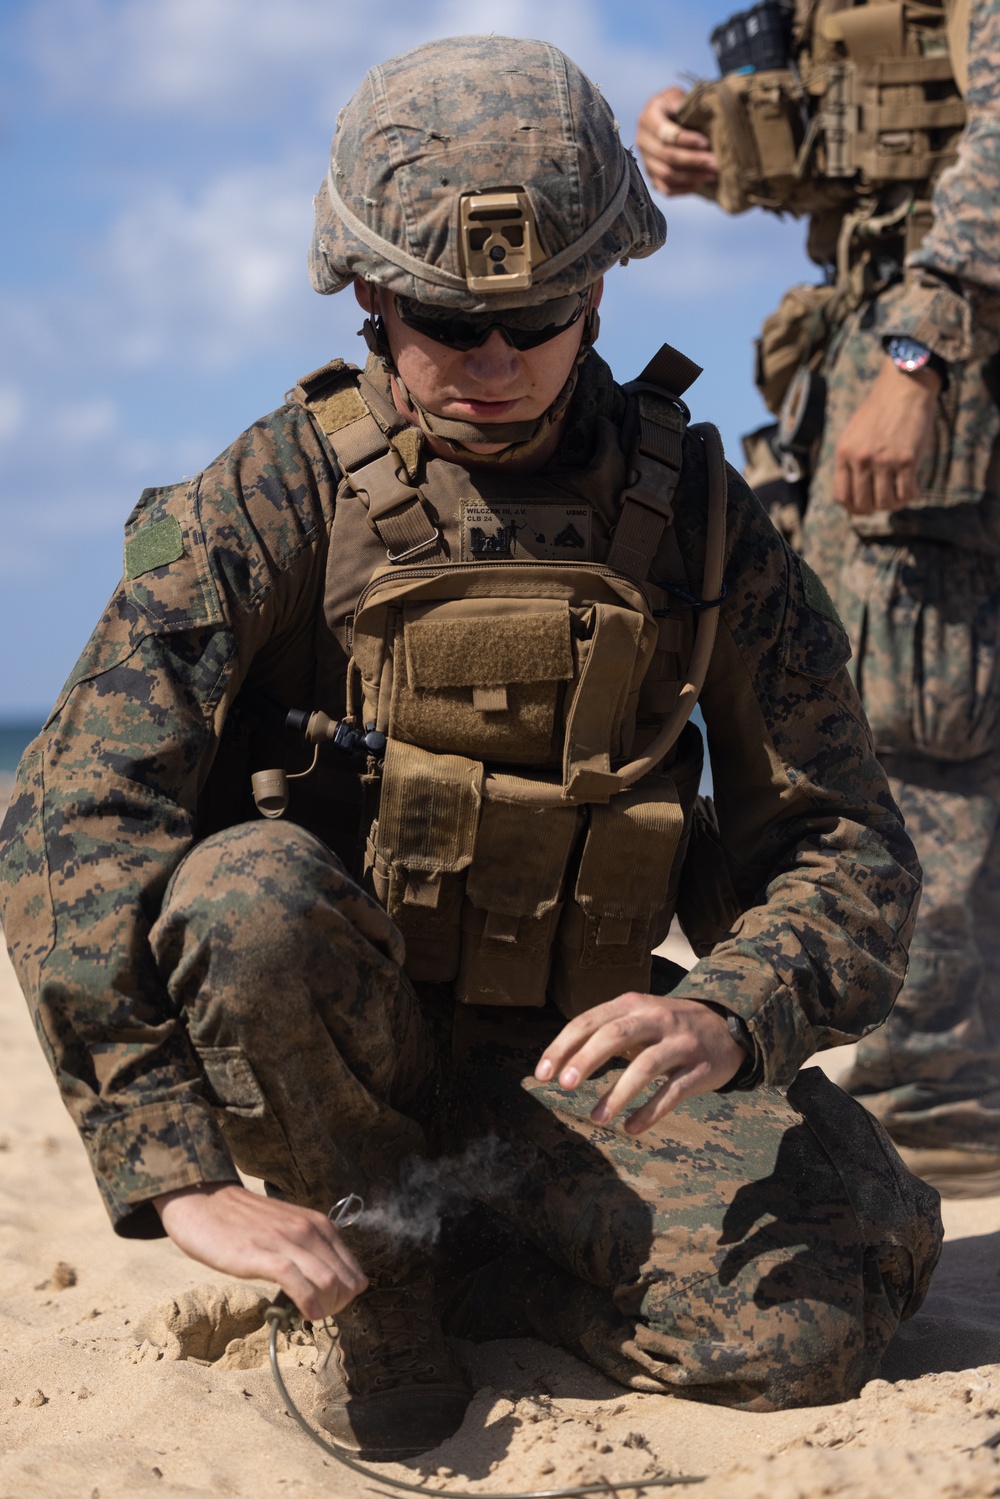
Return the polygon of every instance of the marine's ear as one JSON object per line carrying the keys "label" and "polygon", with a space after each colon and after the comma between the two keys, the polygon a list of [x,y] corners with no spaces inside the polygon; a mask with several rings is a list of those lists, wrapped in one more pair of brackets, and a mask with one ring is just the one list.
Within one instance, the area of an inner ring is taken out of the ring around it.
{"label": "marine's ear", "polygon": [[372,316],[378,312],[376,286],[360,277],[354,277],[354,293],[361,308]]}

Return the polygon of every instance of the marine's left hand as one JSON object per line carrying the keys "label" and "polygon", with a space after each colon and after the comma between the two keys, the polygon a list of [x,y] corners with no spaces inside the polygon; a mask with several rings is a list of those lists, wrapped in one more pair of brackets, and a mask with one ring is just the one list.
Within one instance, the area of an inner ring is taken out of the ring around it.
{"label": "marine's left hand", "polygon": [[910,505],[919,497],[918,468],[933,435],[936,401],[942,385],[939,375],[928,367],[910,374],[897,369],[888,356],[870,391],[844,428],[836,448],[833,491],[835,500],[854,515],[865,515],[877,511],[894,511]]}
{"label": "marine's left hand", "polygon": [[734,1077],[747,1055],[730,1034],[724,1016],[704,1004],[687,999],[630,992],[573,1018],[547,1047],[535,1070],[536,1080],[547,1081],[557,1076],[560,1086],[568,1092],[605,1067],[612,1058],[625,1057],[630,1063],[608,1092],[604,1094],[589,1116],[597,1123],[607,1124],[647,1085],[662,1077],[663,1085],[649,1101],[627,1117],[624,1127],[629,1134],[641,1134],[688,1097],[713,1091]]}

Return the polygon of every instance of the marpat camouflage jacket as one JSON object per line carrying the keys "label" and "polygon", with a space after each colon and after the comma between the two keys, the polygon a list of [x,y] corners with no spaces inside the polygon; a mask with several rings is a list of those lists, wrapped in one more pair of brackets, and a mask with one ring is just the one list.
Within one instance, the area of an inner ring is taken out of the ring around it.
{"label": "marpat camouflage jacket", "polygon": [[[39,738],[26,751],[0,839],[3,920],[8,944],[46,1054],[82,1136],[114,1224],[121,1234],[156,1233],[155,1215],[135,1210],[163,1191],[235,1176],[202,1072],[152,958],[148,937],[171,873],[195,838],[227,821],[227,777],[219,773],[243,688],[262,685],[287,706],[317,706],[324,591],[335,507],[349,501],[324,438],[306,410],[292,402],[256,423],[198,477],[145,493],[127,524],[129,567]],[[884,1020],[902,981],[918,886],[918,869],[845,669],[848,644],[817,579],[782,543],[750,489],[730,472],[726,581],[717,642],[702,698],[722,838],[742,916],[675,992],[719,1004],[745,1017],[765,1062],[765,1082],[787,1085],[812,1051],[855,1038]],[[585,363],[571,427],[553,464],[568,492],[586,496],[613,521],[616,495],[592,466],[587,434],[599,423],[620,423],[624,399],[594,354]],[[689,433],[674,515],[678,543],[696,578],[703,553],[707,470],[702,442]]]}

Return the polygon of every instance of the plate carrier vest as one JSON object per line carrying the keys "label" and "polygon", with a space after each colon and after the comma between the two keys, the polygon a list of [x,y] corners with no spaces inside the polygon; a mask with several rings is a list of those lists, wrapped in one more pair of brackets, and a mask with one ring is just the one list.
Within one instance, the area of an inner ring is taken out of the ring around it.
{"label": "plate carrier vest", "polygon": [[[364,375],[338,361],[304,378],[290,397],[306,407],[327,439],[342,477],[328,563],[327,618],[349,656],[346,726],[362,726],[379,753],[369,756],[367,780],[378,782],[378,812],[367,833],[364,880],[405,936],[407,972],[414,981],[451,982],[461,1003],[542,1006],[550,996],[567,1016],[649,982],[652,948],[665,934],[698,786],[701,753],[673,754],[670,775],[660,768],[680,737],[704,680],[718,622],[715,606],[696,611],[670,524],[688,414],[680,396],[700,370],[666,344],[627,390],[630,482],[620,499],[606,560],[514,559],[502,525],[469,556],[471,476],[454,464],[448,470],[466,497],[427,495],[410,481],[416,462],[415,430],[389,410]],[[720,603],[726,490],[721,444],[714,428],[700,427],[712,474],[702,598]],[[666,541],[680,598],[647,580],[650,567]],[[532,477],[533,502],[567,505],[542,474]],[[314,713],[306,734],[317,743],[337,731],[332,718]]]}

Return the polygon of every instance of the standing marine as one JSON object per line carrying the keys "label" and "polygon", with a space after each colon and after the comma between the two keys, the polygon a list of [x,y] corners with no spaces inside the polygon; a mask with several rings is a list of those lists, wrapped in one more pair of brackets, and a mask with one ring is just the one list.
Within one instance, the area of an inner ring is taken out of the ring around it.
{"label": "standing marine", "polygon": [[724,76],[685,93],[673,88],[649,101],[637,140],[653,184],[668,194],[701,190],[733,214],[753,206],[809,217],[807,252],[826,272],[822,284],[793,287],[764,325],[758,345],[757,383],[777,422],[747,438],[748,477],[824,580],[852,641],[854,676],[879,755],[923,865],[924,887],[906,982],[888,1022],[862,1043],[844,1085],[879,1117],[913,1169],[950,1195],[983,1195],[1000,1190],[1000,466],[998,395],[1000,328],[1000,3],[996,0],[921,0],[920,4],[800,0],[792,7],[764,0],[712,32]]}
{"label": "standing marine", "polygon": [[[690,426],[683,395],[698,368],[665,345],[635,380],[619,386],[595,350],[603,274],[662,245],[666,228],[600,94],[565,55],[544,42],[473,36],[430,43],[373,69],[341,114],[317,204],[309,274],[323,295],[354,287],[371,353],[363,371],[338,359],[309,375],[196,478],[146,490],[125,526],[124,577],[42,732],[25,754],[0,842],[5,933],[46,1054],[83,1138],[116,1232],[139,1238],[168,1233],[186,1253],[226,1273],[277,1280],[317,1328],[316,1418],[354,1451],[389,1459],[432,1448],[456,1429],[471,1397],[445,1336],[534,1335],[564,1346],[629,1387],[757,1409],[845,1399],[873,1375],[898,1322],[918,1307],[940,1248],[938,1196],[906,1170],[875,1119],[803,1061],[882,1022],[901,982],[918,886],[917,867],[844,667],[849,646],[821,584],[784,544],[749,488],[724,466],[715,429]],[[472,1184],[479,1205],[431,1257],[363,1215],[347,1243],[325,1214],[343,1194],[391,1195],[408,1158],[454,1152],[494,1136],[505,1168]],[[687,975],[651,955],[678,911],[704,959]],[[703,745],[687,714],[700,691],[715,776],[717,821],[697,799]],[[266,1182],[266,1196],[241,1186],[236,1167]]]}

